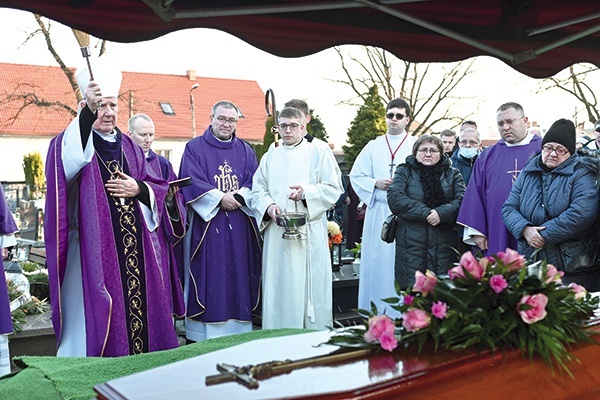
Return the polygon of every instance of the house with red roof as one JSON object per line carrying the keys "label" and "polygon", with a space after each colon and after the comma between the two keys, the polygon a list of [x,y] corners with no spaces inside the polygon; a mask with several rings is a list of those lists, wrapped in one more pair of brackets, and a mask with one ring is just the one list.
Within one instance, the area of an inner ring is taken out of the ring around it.
{"label": "house with red roof", "polygon": [[[124,133],[127,129],[127,121],[133,115],[141,112],[149,115],[155,123],[156,131],[153,150],[169,158],[177,172],[185,145],[194,135],[193,122],[195,118],[196,135],[201,136],[209,124],[212,105],[220,100],[230,100],[239,107],[243,115],[237,125],[237,136],[251,143],[262,143],[267,119],[263,92],[256,81],[217,78],[199,77],[192,69],[182,75],[130,72],[124,71],[119,100],[118,126]],[[22,165],[24,154],[39,152],[44,160],[50,140],[65,129],[76,114],[77,98],[67,77],[59,67],[0,63],[0,149],[2,153],[0,160],[0,181],[25,181]]]}

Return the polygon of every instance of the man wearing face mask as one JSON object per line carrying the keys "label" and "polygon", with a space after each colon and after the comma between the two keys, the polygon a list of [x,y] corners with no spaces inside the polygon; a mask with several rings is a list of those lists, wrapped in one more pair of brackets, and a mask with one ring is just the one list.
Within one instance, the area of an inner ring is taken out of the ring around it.
{"label": "man wearing face mask", "polygon": [[467,128],[460,132],[459,139],[459,148],[451,155],[452,166],[460,171],[466,186],[470,179],[474,164],[478,157],[480,152],[481,140],[479,132],[473,128]]}

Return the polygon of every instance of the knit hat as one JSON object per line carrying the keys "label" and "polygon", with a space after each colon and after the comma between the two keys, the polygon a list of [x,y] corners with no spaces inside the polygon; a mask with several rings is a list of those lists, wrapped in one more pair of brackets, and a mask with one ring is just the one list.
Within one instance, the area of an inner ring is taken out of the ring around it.
{"label": "knit hat", "polygon": [[572,121],[565,119],[559,119],[553,123],[544,136],[542,142],[542,146],[550,142],[558,143],[568,149],[571,154],[574,154],[576,149],[576,133],[574,124]]}

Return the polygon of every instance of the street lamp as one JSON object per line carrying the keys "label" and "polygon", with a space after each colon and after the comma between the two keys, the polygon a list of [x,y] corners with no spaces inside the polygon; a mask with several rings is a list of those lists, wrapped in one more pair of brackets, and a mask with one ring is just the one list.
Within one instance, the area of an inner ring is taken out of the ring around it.
{"label": "street lamp", "polygon": [[200,84],[196,83],[191,87],[190,92],[190,100],[191,112],[192,130],[193,136],[195,139],[196,135],[196,130],[195,113],[195,109],[194,98],[192,92],[192,91],[198,88]]}

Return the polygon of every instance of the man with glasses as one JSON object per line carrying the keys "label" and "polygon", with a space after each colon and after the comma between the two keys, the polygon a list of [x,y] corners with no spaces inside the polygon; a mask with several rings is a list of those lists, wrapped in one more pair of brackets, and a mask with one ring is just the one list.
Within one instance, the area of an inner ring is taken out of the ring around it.
{"label": "man with glasses", "polygon": [[475,129],[471,128],[466,128],[460,132],[458,146],[460,147],[452,154],[451,158],[452,166],[458,169],[461,174],[466,186],[470,179],[474,165],[480,153],[481,141],[479,132]]}
{"label": "man with glasses", "polygon": [[191,185],[181,188],[188,210],[188,230],[184,239],[184,292],[187,306],[186,325],[187,340],[198,341],[231,334],[252,331],[252,312],[258,307],[261,269],[261,254],[257,227],[250,210],[246,205],[248,195],[252,187],[252,179],[257,167],[256,155],[250,145],[236,136],[236,127],[240,113],[236,105],[228,101],[220,101],[213,105],[209,126],[203,135],[189,141],[186,146],[182,158],[179,177],[192,177]]}
{"label": "man with glasses", "polygon": [[[278,117],[279,133],[282,139],[281,145],[271,149],[262,157],[259,168],[254,176],[250,203],[264,238],[263,261],[262,329],[287,328],[302,328],[323,330],[332,325],[332,274],[326,227],[322,222],[323,215],[331,208],[342,193],[339,168],[333,155],[324,148],[307,142],[303,135],[305,121],[302,112],[296,108],[286,107],[281,110]],[[306,215],[305,225],[300,222],[299,231],[284,238],[285,228],[276,223],[278,216],[284,224],[290,221],[288,214],[292,211]]]}
{"label": "man with glasses", "polygon": [[[406,129],[410,122],[410,107],[404,99],[397,98],[389,102],[386,108],[386,117],[387,130],[386,134],[378,137],[367,144],[358,155],[350,173],[350,178],[352,186],[358,196],[367,206],[363,229],[361,253],[358,308],[367,310],[371,310],[371,302],[375,303],[380,313],[387,307],[382,299],[396,296],[394,267],[395,261],[395,245],[384,242],[381,238],[381,231],[384,220],[391,214],[387,200],[387,191],[390,185],[397,166],[404,163],[407,156],[411,154],[416,139],[408,134]],[[391,316],[395,311],[388,307],[386,313]]]}
{"label": "man with glasses", "polygon": [[527,133],[527,124],[528,120],[521,105],[513,102],[502,104],[498,109],[496,118],[499,131],[502,139],[482,152],[475,163],[469,183],[458,215],[457,222],[465,227],[463,239],[466,244],[477,246],[474,250],[482,250],[486,254],[494,254],[507,248],[517,249],[517,241],[509,232],[503,222],[501,212],[502,206],[509,194],[514,182],[533,154],[539,154],[542,140],[539,136]]}

